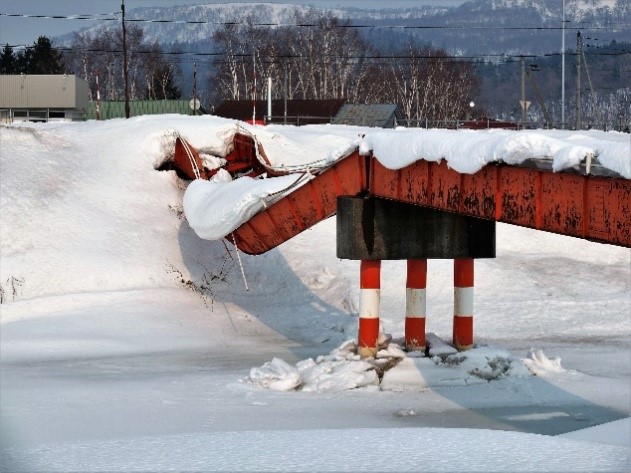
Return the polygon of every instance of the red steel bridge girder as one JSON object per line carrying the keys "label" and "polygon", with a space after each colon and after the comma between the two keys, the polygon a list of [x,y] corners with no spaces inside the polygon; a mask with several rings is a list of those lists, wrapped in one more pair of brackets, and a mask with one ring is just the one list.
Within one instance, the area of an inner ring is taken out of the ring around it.
{"label": "red steel bridge girder", "polygon": [[386,169],[374,156],[371,163],[370,194],[377,196],[458,213],[611,244],[631,247],[631,180],[569,173],[554,173],[549,171],[504,165],[488,165],[475,174],[461,174],[449,168],[445,162],[436,163],[421,160],[399,170]]}
{"label": "red steel bridge girder", "polygon": [[259,213],[235,230],[233,234],[235,242],[239,249],[248,254],[261,254],[277,246],[319,222],[334,215],[337,210],[337,197],[345,195],[358,195],[367,188],[366,158],[355,152]]}
{"label": "red steel bridge girder", "polygon": [[[228,238],[247,254],[262,254],[319,222],[335,214],[337,209],[337,197],[348,196],[370,195],[462,214],[625,247],[631,247],[631,180],[619,177],[604,177],[567,172],[556,173],[546,170],[490,163],[475,174],[461,174],[449,168],[446,162],[432,162],[421,160],[395,171],[384,167],[376,157],[363,157],[356,151],[258,214],[235,230]],[[256,145],[252,137],[236,134],[232,152],[226,157],[228,170],[233,174],[257,175],[266,172],[274,174],[260,144],[257,150],[265,162],[261,164],[256,157]],[[194,148],[178,138],[175,151],[175,167],[190,179],[194,179],[193,160],[202,171],[201,159]],[[215,171],[203,172],[202,178],[210,178]]]}

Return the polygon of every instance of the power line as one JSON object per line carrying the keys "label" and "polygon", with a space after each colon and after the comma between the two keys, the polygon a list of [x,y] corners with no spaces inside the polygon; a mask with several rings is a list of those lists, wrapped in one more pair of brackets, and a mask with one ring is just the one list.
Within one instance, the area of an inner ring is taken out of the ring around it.
{"label": "power line", "polygon": [[[361,60],[428,60],[461,62],[466,61],[476,61],[476,64],[491,64],[495,65],[513,62],[519,62],[519,58],[522,57],[533,60],[561,56],[560,52],[535,55],[511,54],[502,53],[490,54],[477,54],[457,56],[449,55],[445,56],[404,54],[349,55],[329,54],[320,54],[319,57],[326,58],[339,58]],[[212,52],[190,51],[169,51],[149,49],[130,49],[129,53],[146,54],[159,54],[167,56],[221,57],[228,56],[249,59],[252,53],[246,52],[230,54],[224,51]],[[122,53],[123,49],[84,48],[68,47],[55,47],[59,51],[75,51],[101,53]],[[592,53],[589,57],[604,56],[620,56],[631,55],[631,49],[622,51]],[[302,59],[308,56],[297,54],[279,54],[270,59],[275,60]],[[18,48],[35,49],[37,45],[8,45],[12,48]],[[577,52],[565,53],[570,56],[576,56]],[[493,58],[501,60],[498,63],[489,61]]]}
{"label": "power line", "polygon": [[[331,28],[344,28],[367,29],[373,28],[386,29],[417,30],[421,29],[432,30],[505,30],[542,31],[559,31],[564,28],[557,26],[525,26],[477,25],[387,25],[365,24],[342,23],[334,25],[330,24],[326,25]],[[99,21],[121,21],[118,16],[110,16],[119,14],[106,13],[96,15],[101,17],[96,17],[89,15],[42,15],[7,13],[0,13],[0,17],[17,18],[51,19]],[[125,22],[167,24],[209,25],[226,26],[238,26],[243,23],[234,21],[222,22],[203,20],[146,19],[138,18],[126,18]],[[259,27],[322,27],[321,23],[253,23],[246,26]],[[629,25],[623,24],[611,26],[588,26],[583,24],[571,27],[566,26],[566,30],[579,30],[584,29],[605,31],[629,27]]]}

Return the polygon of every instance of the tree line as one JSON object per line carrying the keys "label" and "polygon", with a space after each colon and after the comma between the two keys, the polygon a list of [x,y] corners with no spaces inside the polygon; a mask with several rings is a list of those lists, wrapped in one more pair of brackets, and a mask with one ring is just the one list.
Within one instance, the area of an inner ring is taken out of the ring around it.
{"label": "tree line", "polygon": [[211,88],[215,94],[215,102],[223,99],[240,100],[264,96],[266,84],[264,79],[271,77],[276,86],[273,91],[273,98],[304,99],[345,99],[352,103],[397,103],[406,120],[439,122],[464,118],[469,110],[469,102],[476,97],[479,85],[473,66],[469,61],[452,58],[443,50],[426,45],[410,44],[405,48],[393,51],[381,51],[360,34],[356,28],[350,28],[350,22],[327,14],[323,16],[297,13],[295,23],[305,27],[258,28],[255,18],[246,18],[244,22],[227,24],[216,31],[213,38],[223,54],[215,61],[215,69],[211,79]]}
{"label": "tree line", "polygon": [[[5,45],[0,56],[0,74],[75,74],[88,82],[93,100],[97,97],[97,75],[99,83],[99,94],[102,100],[122,100],[124,96],[124,78],[122,62],[122,28],[103,31],[97,36],[92,36],[86,33],[76,33],[69,48],[61,51],[54,47],[48,37],[42,36],[31,46],[16,53],[10,45]],[[134,25],[126,26],[126,41],[128,58],[129,96],[131,100],[142,99],[156,100],[169,99],[177,99],[182,96],[178,86],[180,71],[179,66],[167,60],[163,50],[158,44],[145,42],[143,29]]]}
{"label": "tree line", "polygon": [[10,45],[6,44],[0,54],[0,74],[61,74],[66,72],[65,62],[62,55],[57,49],[53,47],[51,41],[45,36],[40,36],[33,46],[25,49],[16,53]]}
{"label": "tree line", "polygon": [[[123,62],[122,54],[123,46],[122,28],[100,31],[99,36],[86,33],[76,33],[65,57],[69,68],[73,73],[86,80],[90,85],[91,90],[96,91],[96,76],[99,75],[100,98],[107,100],[121,100],[125,97]],[[126,25],[126,46],[127,50],[129,98],[133,100],[139,99],[160,100],[181,98],[181,93],[179,85],[181,72],[178,64],[169,61],[158,43],[150,43],[145,40],[143,29],[136,25]]]}

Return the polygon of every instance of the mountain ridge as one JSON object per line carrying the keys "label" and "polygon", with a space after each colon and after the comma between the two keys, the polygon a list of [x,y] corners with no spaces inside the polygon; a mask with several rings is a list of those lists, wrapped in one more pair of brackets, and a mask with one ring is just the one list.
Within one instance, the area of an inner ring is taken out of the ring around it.
{"label": "mountain ridge", "polygon": [[[361,29],[363,34],[377,37],[380,44],[399,46],[411,39],[443,48],[454,55],[491,54],[543,54],[559,50],[559,35],[562,14],[558,0],[474,0],[455,7],[420,6],[406,9],[373,9],[349,8],[325,9],[301,5],[272,3],[238,3],[187,5],[172,7],[146,7],[130,10],[127,16],[130,22],[142,26],[147,41],[167,45],[188,45],[197,50],[196,43],[203,43],[206,48],[215,31],[226,23],[244,21],[246,17],[256,18],[257,23],[270,27],[296,24],[296,15],[316,15],[329,14],[348,20]],[[597,32],[601,40],[631,41],[631,3],[626,0],[567,0],[566,8],[567,28],[572,31],[581,28],[588,35]],[[118,27],[110,22],[83,30],[81,34],[98,35],[102,29]],[[59,43],[69,45],[73,34],[56,38]]]}

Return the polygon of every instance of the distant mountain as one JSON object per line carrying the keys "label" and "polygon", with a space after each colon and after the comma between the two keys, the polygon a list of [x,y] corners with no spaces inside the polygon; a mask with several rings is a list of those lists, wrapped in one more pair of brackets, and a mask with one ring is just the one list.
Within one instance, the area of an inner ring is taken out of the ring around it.
{"label": "distant mountain", "polygon": [[[437,29],[415,33],[421,39],[430,41],[436,45],[443,46],[452,53],[463,55],[515,55],[544,54],[559,51],[561,46],[562,4],[561,0],[475,0],[432,17],[427,24]],[[596,36],[605,41],[631,41],[631,3],[627,0],[566,0],[566,36],[568,47],[571,47],[571,33],[580,30],[587,36]]]}
{"label": "distant mountain", "polygon": [[[249,17],[255,18],[256,23],[267,24],[293,24],[296,14],[304,14],[322,11],[313,7],[284,4],[261,3],[224,3],[226,4],[188,5],[169,7],[140,8],[132,10],[129,15],[130,20],[142,19],[155,20],[167,19],[182,23],[139,23],[144,29],[148,41],[171,44],[176,43],[185,44],[208,40],[222,24],[230,22],[240,22]],[[199,21],[208,22],[199,24],[185,23],[187,21],[195,22]],[[341,12],[334,12],[339,16]]]}
{"label": "distant mountain", "polygon": [[[562,0],[474,0],[455,7],[426,6],[406,9],[374,9],[350,8],[327,10],[298,5],[263,3],[229,3],[208,5],[141,8],[130,10],[126,18],[142,26],[147,39],[165,45],[179,44],[189,50],[207,49],[214,32],[224,23],[244,21],[247,17],[255,18],[257,23],[268,25],[295,25],[295,14],[320,13],[326,11],[345,19],[360,27],[361,32],[381,47],[397,47],[409,42],[410,38],[444,48],[454,54],[463,55],[542,54],[558,51],[560,47],[560,27],[562,23]],[[627,0],[566,0],[567,38],[570,42],[570,32],[580,30],[587,36],[595,36],[604,41],[631,41],[631,2]],[[88,34],[98,34],[101,29],[118,27],[112,21],[86,30]],[[56,38],[56,44],[69,44],[72,35]]]}

